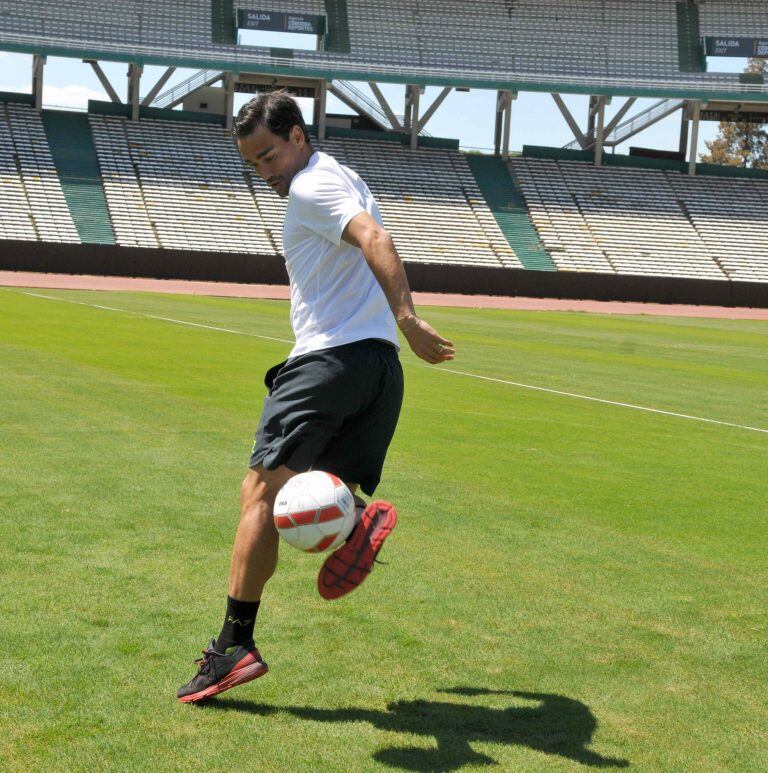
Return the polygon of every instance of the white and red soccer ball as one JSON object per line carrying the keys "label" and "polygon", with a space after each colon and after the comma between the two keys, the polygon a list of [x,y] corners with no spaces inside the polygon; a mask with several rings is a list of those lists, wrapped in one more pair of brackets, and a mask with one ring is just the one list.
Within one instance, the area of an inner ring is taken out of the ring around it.
{"label": "white and red soccer ball", "polygon": [[280,536],[293,547],[303,551],[319,553],[334,549],[343,543],[352,530],[356,522],[356,510],[353,496],[345,484],[335,475],[321,471],[310,471],[293,476],[278,492],[273,512],[275,525]]}

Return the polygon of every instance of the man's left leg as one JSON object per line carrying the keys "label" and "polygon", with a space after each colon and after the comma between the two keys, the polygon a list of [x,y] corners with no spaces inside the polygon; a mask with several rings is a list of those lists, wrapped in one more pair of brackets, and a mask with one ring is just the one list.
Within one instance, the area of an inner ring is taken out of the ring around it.
{"label": "man's left leg", "polygon": [[224,623],[218,637],[203,652],[204,657],[198,661],[198,673],[178,691],[178,698],[183,702],[199,701],[265,674],[267,667],[253,641],[253,629],[264,586],[275,571],[278,551],[278,536],[273,519],[274,502],[280,488],[296,473],[285,466],[270,471],[259,465],[248,471],[241,488],[241,511],[231,559],[227,607]]}
{"label": "man's left leg", "polygon": [[232,552],[228,590],[231,597],[246,601],[259,601],[265,584],[275,571],[278,551],[278,536],[273,519],[274,502],[281,487],[297,473],[282,465],[273,471],[260,466],[249,469],[241,487],[241,514]]}

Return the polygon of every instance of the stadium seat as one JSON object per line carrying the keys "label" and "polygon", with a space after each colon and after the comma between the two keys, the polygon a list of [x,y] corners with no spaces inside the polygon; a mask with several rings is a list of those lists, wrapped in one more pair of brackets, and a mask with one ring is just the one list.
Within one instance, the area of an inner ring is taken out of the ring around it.
{"label": "stadium seat", "polygon": [[768,281],[768,181],[731,179],[707,176],[691,177],[676,171],[608,167],[596,168],[592,163],[520,157],[510,160],[510,167],[523,192],[532,219],[542,241],[559,270],[593,271],[622,274],[684,277],[744,281]]}
{"label": "stadium seat", "polygon": [[73,223],[50,152],[40,114],[28,105],[10,102],[0,102],[0,203],[3,212],[0,221],[0,238],[80,243],[80,239]]}
{"label": "stadium seat", "polygon": [[[135,123],[120,117],[92,115],[90,121],[118,244],[202,250],[280,254],[285,203],[242,162],[230,137],[221,127],[180,121],[145,120]],[[521,266],[497,225],[462,154],[455,150],[421,149],[413,153],[397,142],[331,138],[315,144],[361,174],[378,200],[384,221],[405,261],[508,266]]]}

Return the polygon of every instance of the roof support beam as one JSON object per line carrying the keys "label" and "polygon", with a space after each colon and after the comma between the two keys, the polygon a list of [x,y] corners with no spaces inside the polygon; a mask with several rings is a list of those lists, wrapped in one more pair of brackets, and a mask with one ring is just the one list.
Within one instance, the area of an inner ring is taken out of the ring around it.
{"label": "roof support beam", "polygon": [[[610,140],[610,135],[619,124],[629,110],[635,103],[637,98],[632,97],[627,99],[610,121],[605,125],[604,132],[604,145],[612,146],[616,144]],[[581,148],[587,150],[595,146],[595,138],[586,137],[586,144]],[[610,104],[610,98],[605,98],[605,105]],[[596,113],[599,112],[599,100],[596,104]],[[601,98],[595,98],[598,100]],[[606,143],[606,137],[608,140]]]}
{"label": "roof support beam", "polygon": [[176,70],[176,66],[170,66],[166,70],[141,102],[141,106],[149,106],[171,76]]}
{"label": "roof support beam", "polygon": [[392,109],[376,83],[374,82],[369,82],[368,84],[371,90],[385,114],[390,123],[392,128],[396,131],[403,131],[404,129],[403,125],[401,125]]}
{"label": "roof support beam", "polygon": [[503,91],[497,90],[496,95],[495,114],[494,137],[494,155],[499,156],[501,152],[502,133],[503,121],[503,108],[504,104],[503,99]]}
{"label": "roof support beam", "polygon": [[44,78],[44,67],[48,58],[44,55],[34,54],[32,64],[32,92],[34,99],[34,106],[38,111],[42,109],[43,90]]}
{"label": "roof support beam", "polygon": [[587,145],[587,139],[581,131],[572,115],[559,94],[555,93],[551,93],[551,95],[572,132],[575,138],[583,150]]}
{"label": "roof support beam", "polygon": [[693,113],[691,129],[689,165],[689,175],[696,175],[696,166],[698,151],[698,139],[700,118],[701,106],[701,100],[695,100],[693,103]]}
{"label": "roof support beam", "polygon": [[444,87],[440,93],[435,99],[418,122],[418,131],[419,133],[425,128],[426,124],[451,91],[452,91],[452,87]]}
{"label": "roof support beam", "polygon": [[224,76],[223,86],[225,93],[225,127],[228,132],[232,132],[234,121],[234,99],[236,80],[234,72],[226,72]]}
{"label": "roof support beam", "polygon": [[127,101],[131,108],[131,120],[135,121],[139,121],[140,105],[140,82],[143,71],[143,65],[135,63],[129,63],[127,76],[128,78]]}
{"label": "roof support beam", "polygon": [[318,140],[322,141],[326,139],[327,89],[327,82],[323,79],[317,87],[315,101],[315,124],[317,128]]}
{"label": "roof support beam", "polygon": [[684,105],[681,111],[681,122],[679,146],[679,154],[684,160],[687,149],[688,143],[688,136],[689,124],[687,116],[687,105]]}
{"label": "roof support beam", "polygon": [[590,95],[589,100],[587,122],[587,129],[586,134],[587,146],[594,145],[595,139],[595,129],[596,125],[595,120],[598,108],[598,96]]}
{"label": "roof support beam", "polygon": [[[391,126],[389,117],[381,110],[380,105],[371,100],[351,84],[345,81],[328,81],[326,89],[358,114],[368,119],[382,130],[386,131]],[[402,127],[398,126],[398,131],[403,131]]]}
{"label": "roof support beam", "polygon": [[[625,103],[621,107],[605,127],[605,136],[610,135],[636,101],[637,98],[633,97],[627,99]],[[609,105],[609,102],[605,103]]]}
{"label": "roof support beam", "polygon": [[503,162],[507,162],[509,158],[509,143],[511,127],[511,110],[512,102],[509,91],[504,91],[504,116],[502,138],[502,146],[501,153]]}
{"label": "roof support beam", "polygon": [[511,128],[511,121],[512,105],[513,101],[517,99],[517,92],[506,90],[499,93],[499,98],[502,103],[502,107],[504,114],[501,147],[501,158],[506,162],[509,158],[509,148]]}
{"label": "roof support beam", "polygon": [[410,139],[410,150],[416,150],[418,146],[419,124],[419,114],[420,96],[421,88],[417,85],[412,85],[407,87],[410,91],[410,100],[407,96],[406,100],[409,104],[409,108],[405,114],[409,117]]}
{"label": "roof support beam", "polygon": [[595,153],[595,166],[601,166],[604,146],[605,130],[605,115],[606,97],[601,96],[597,98],[597,131]]}
{"label": "roof support beam", "polygon": [[99,65],[98,61],[91,59],[84,59],[83,62],[90,64],[102,85],[113,103],[122,104],[122,103],[115,90],[112,86],[109,80]]}

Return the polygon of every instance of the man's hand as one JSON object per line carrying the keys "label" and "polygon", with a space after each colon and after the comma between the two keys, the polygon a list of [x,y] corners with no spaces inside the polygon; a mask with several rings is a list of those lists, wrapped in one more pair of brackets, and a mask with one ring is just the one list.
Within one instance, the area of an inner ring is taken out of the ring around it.
{"label": "man's hand", "polygon": [[410,347],[418,357],[432,364],[436,364],[454,359],[455,354],[454,343],[440,336],[428,323],[412,314],[398,320],[398,324]]}

